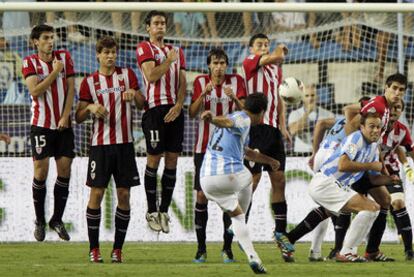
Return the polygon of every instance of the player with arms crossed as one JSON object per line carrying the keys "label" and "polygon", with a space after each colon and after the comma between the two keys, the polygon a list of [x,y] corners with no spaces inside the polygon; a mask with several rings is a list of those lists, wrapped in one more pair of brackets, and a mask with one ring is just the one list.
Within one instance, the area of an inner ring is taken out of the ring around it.
{"label": "player with arms crossed", "polygon": [[250,266],[254,272],[258,274],[266,272],[258,255],[255,251],[249,235],[248,227],[245,222],[245,214],[250,203],[252,194],[252,176],[248,169],[243,165],[243,157],[249,160],[269,165],[273,170],[277,170],[280,164],[277,160],[252,150],[247,147],[249,138],[249,131],[250,127],[260,123],[267,106],[267,100],[263,94],[251,94],[246,98],[243,111],[238,112],[225,116],[213,116],[211,111],[202,112],[201,119],[216,126],[213,134],[209,141],[200,172],[200,181],[201,187],[207,199],[216,202],[224,212],[228,213],[232,221],[232,229],[242,248],[247,256]]}
{"label": "player with arms crossed", "polygon": [[280,65],[288,51],[287,47],[282,44],[277,46],[275,50],[270,53],[270,43],[269,38],[265,35],[260,33],[251,37],[249,42],[250,54],[243,62],[243,69],[245,77],[247,90],[248,94],[257,93],[263,93],[267,98],[268,102],[268,106],[261,124],[251,128],[250,133],[250,142],[249,147],[278,160],[280,162],[280,166],[277,171],[272,170],[268,165],[254,164],[254,167],[247,160],[245,163],[253,175],[253,189],[254,191],[260,181],[262,169],[268,171],[272,187],[271,203],[275,219],[275,232],[286,232],[287,205],[285,199],[285,175],[284,175],[286,155],[284,149],[283,137],[291,143],[291,138],[286,128],[285,111],[284,104],[278,92],[278,88],[282,80],[282,72]]}
{"label": "player with arms crossed", "polygon": [[342,212],[378,211],[380,207],[377,203],[363,195],[356,192],[351,189],[351,185],[363,177],[365,171],[368,171],[371,182],[380,185],[400,182],[398,177],[392,176],[380,175],[383,166],[379,159],[379,154],[377,142],[380,136],[382,126],[381,121],[381,116],[376,113],[366,113],[361,118],[361,125],[360,130],[354,132],[348,136],[328,159],[323,164],[319,172],[313,177],[309,186],[309,193],[313,200],[321,206],[309,213],[303,221],[288,234],[276,233],[276,241],[283,255],[293,256],[294,248],[293,244],[307,233],[311,231],[321,222],[333,214],[338,214]]}
{"label": "player with arms crossed", "polygon": [[90,261],[96,263],[103,262],[99,248],[99,229],[101,217],[101,203],[112,174],[116,183],[118,203],[115,215],[115,239],[111,256],[111,262],[122,263],[122,248],[125,238],[130,218],[130,188],[140,184],[135,158],[135,152],[133,144],[132,125],[132,109],[131,102],[135,102],[137,108],[143,108],[145,101],[139,90],[138,81],[133,69],[116,67],[117,55],[117,45],[114,39],[110,37],[103,37],[96,43],[96,53],[99,64],[99,70],[83,79],[80,89],[80,100],[76,113],[76,121],[80,123],[87,119],[89,115],[93,114],[93,131],[89,156],[88,172],[86,185],[91,188],[86,214],[90,247]]}
{"label": "player with arms crossed", "polygon": [[[164,44],[164,37],[166,33],[167,17],[164,12],[156,11],[150,11],[145,19],[146,29],[149,34],[149,40],[139,44],[136,51],[138,64],[143,76],[146,87],[146,103],[145,112],[142,119],[142,128],[146,139],[147,157],[147,164],[145,172],[145,186],[148,208],[146,219],[150,228],[155,231],[170,232],[168,210],[171,202],[175,185],[177,160],[182,147],[184,128],[184,115],[182,111],[186,89],[185,59],[182,49],[168,44]],[[160,160],[164,154],[165,167],[161,181],[162,186],[161,203],[157,208],[156,188],[157,184],[157,172]]]}
{"label": "player with arms crossed", "polygon": [[[192,102],[189,109],[189,114],[192,119],[204,111],[210,111],[213,116],[225,116],[233,111],[242,109],[242,104],[239,99],[247,97],[243,78],[237,74],[225,74],[228,64],[228,56],[222,49],[214,48],[209,51],[207,59],[209,74],[198,75],[194,80]],[[205,121],[200,120],[198,124],[196,140],[194,148],[194,159],[195,171],[194,188],[197,192],[197,198],[195,206],[195,225],[197,237],[198,247],[194,262],[205,262],[207,257],[206,248],[206,229],[208,217],[208,201],[200,187],[200,170],[209,139],[213,133],[214,126]],[[223,213],[224,234],[223,235],[224,242],[222,252],[223,262],[228,263],[234,261],[231,248],[232,236],[227,230],[232,223],[227,213]]]}
{"label": "player with arms crossed", "polygon": [[32,100],[32,112],[30,137],[34,167],[34,176],[32,186],[33,198],[36,217],[34,234],[36,241],[43,241],[45,237],[45,213],[46,179],[48,175],[50,157],[55,157],[57,172],[57,178],[54,189],[54,212],[49,222],[50,229],[55,230],[61,239],[68,241],[70,237],[66,230],[62,220],[69,192],[69,184],[72,160],[75,156],[74,149],[74,135],[71,126],[71,112],[74,96],[74,67],[70,53],[66,50],[53,50],[55,33],[53,27],[42,24],[34,27],[31,32],[30,38],[38,52],[26,57],[23,61],[22,72]]}

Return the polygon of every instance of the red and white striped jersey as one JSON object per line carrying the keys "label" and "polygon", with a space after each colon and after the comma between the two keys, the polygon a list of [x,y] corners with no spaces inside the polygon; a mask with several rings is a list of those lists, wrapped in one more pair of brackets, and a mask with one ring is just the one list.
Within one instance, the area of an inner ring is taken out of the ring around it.
{"label": "red and white striped jersey", "polygon": [[248,94],[257,93],[263,93],[267,96],[268,102],[268,106],[263,119],[263,123],[271,126],[277,128],[279,127],[278,118],[277,108],[278,104],[278,88],[282,81],[282,71],[280,67],[272,64],[268,65],[260,66],[259,64],[261,57],[260,55],[249,55],[243,62],[243,70],[246,82],[246,86]]}
{"label": "red and white striped jersey", "polygon": [[[246,90],[243,78],[237,74],[226,74],[223,83],[217,86],[213,86],[213,89],[210,94],[206,96],[203,103],[204,111],[211,111],[214,116],[226,115],[232,113],[236,108],[236,104],[224,93],[224,89],[229,86],[232,88],[233,92],[239,99],[246,97]],[[208,123],[202,120],[200,120],[197,127],[196,138],[194,149],[194,153],[205,153],[209,139],[213,133],[214,125]],[[193,86],[193,91],[192,102],[196,101],[202,93],[206,86],[211,80],[209,75],[198,75],[194,81]]]}
{"label": "red and white striped jersey", "polygon": [[385,97],[386,96],[376,96],[368,101],[368,102],[364,103],[364,105],[361,109],[361,113],[363,114],[368,113],[378,113],[381,117],[382,125],[382,129],[381,136],[382,138],[385,134],[388,123],[390,119],[390,112],[387,101]]}
{"label": "red and white striped jersey", "polygon": [[94,117],[93,131],[91,141],[91,146],[102,145],[119,144],[128,143],[133,141],[132,130],[132,123],[131,102],[122,101],[122,93],[129,89],[139,90],[138,80],[132,69],[116,67],[114,72],[108,76],[101,74],[97,71],[83,79],[80,88],[80,101],[85,101],[93,103],[98,103],[105,107],[109,113],[106,118],[100,119]]}
{"label": "red and white striped jersey", "polygon": [[[58,77],[52,83],[45,93],[38,97],[31,96],[32,101],[31,108],[32,114],[31,121],[31,125],[51,129],[57,129],[58,124],[64,109],[65,100],[67,93],[67,78],[74,76],[74,66],[69,52],[65,50],[57,50],[52,53],[53,57],[63,62],[64,66]],[[44,81],[53,70],[52,62],[46,62],[41,60],[37,53],[24,58],[22,68],[22,72],[25,79],[32,75],[36,75],[39,82]]]}
{"label": "red and white striped jersey", "polygon": [[384,156],[384,164],[390,169],[394,172],[399,172],[399,165],[398,156],[395,152],[395,149],[399,146],[404,146],[407,152],[411,152],[414,146],[411,137],[409,130],[403,123],[397,121],[393,124],[393,128],[390,132],[386,132],[382,138],[382,142],[380,146],[381,147],[381,151]]}
{"label": "red and white striped jersey", "polygon": [[[180,70],[185,70],[186,67],[184,54],[181,48],[166,44],[161,48],[148,41],[146,41],[139,44],[137,48],[136,53],[139,68],[140,68],[146,87],[146,101],[145,110],[162,105],[176,104],[179,85],[179,74]],[[142,64],[148,61],[154,61],[156,66],[158,66],[166,60],[167,53],[173,49],[178,50],[178,58],[175,62],[171,64],[169,69],[157,82],[149,82],[145,77],[142,70]]]}

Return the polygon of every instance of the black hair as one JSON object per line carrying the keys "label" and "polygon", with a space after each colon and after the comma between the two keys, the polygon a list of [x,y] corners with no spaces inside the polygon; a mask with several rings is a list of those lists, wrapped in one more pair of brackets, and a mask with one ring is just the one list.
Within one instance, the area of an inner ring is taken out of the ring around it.
{"label": "black hair", "polygon": [[266,96],[262,93],[255,93],[251,94],[245,99],[244,108],[248,111],[254,114],[258,114],[262,112],[266,111],[268,102]]}
{"label": "black hair", "polygon": [[227,65],[228,65],[228,57],[225,51],[221,48],[212,48],[209,52],[207,58],[207,65],[210,65],[211,61],[211,60],[213,56],[218,59],[224,58]]}
{"label": "black hair", "polygon": [[31,32],[30,37],[31,40],[38,39],[39,39],[42,33],[49,32],[54,32],[54,28],[52,26],[44,24],[40,24],[33,27]]}
{"label": "black hair", "polygon": [[156,10],[151,10],[147,15],[145,19],[145,22],[146,26],[150,26],[152,17],[159,16],[165,17],[164,18],[167,24],[167,14],[165,12]]}
{"label": "black hair", "polygon": [[269,42],[269,40],[268,36],[262,33],[258,33],[254,35],[250,38],[249,43],[249,47],[252,47],[256,39],[267,39]]}
{"label": "black hair", "polygon": [[398,82],[396,83],[403,84],[407,89],[407,77],[404,75],[398,72],[396,73],[391,75],[387,77],[386,82],[386,84],[389,88],[393,82]]}

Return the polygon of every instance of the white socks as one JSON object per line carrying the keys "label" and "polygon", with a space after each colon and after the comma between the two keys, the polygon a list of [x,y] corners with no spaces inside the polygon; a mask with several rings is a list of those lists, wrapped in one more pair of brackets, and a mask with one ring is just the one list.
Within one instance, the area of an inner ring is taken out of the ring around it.
{"label": "white socks", "polygon": [[313,253],[321,253],[321,249],[323,241],[324,238],[329,224],[330,218],[328,218],[326,219],[320,223],[318,225],[313,231],[313,235],[311,244],[311,248],[310,248]]}
{"label": "white socks", "polygon": [[357,254],[357,248],[362,242],[369,232],[374,222],[377,217],[379,212],[361,211],[355,217],[352,221],[350,226],[347,232],[344,240],[343,247],[340,252],[341,256],[349,253],[353,254]]}
{"label": "white socks", "polygon": [[259,262],[260,262],[260,257],[259,259],[258,255],[254,249],[252,242],[249,236],[249,233],[247,225],[245,223],[245,214],[241,214],[239,215],[231,218],[232,222],[232,228],[236,238],[243,249],[248,258],[249,261],[253,260]]}

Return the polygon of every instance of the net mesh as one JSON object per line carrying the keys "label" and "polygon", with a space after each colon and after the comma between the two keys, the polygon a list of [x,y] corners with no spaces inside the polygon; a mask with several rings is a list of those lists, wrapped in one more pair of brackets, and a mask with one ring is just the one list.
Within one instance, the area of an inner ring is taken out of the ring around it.
{"label": "net mesh", "polygon": [[[186,57],[188,87],[186,105],[190,104],[192,81],[196,75],[207,72],[206,57],[210,47],[222,46],[229,56],[229,72],[241,72],[241,63],[249,53],[248,40],[250,35],[257,32],[263,32],[270,35],[272,50],[279,43],[284,42],[289,48],[289,54],[283,66],[284,77],[291,76],[301,80],[309,87],[314,86],[317,93],[317,104],[325,110],[320,116],[340,116],[342,105],[356,101],[363,95],[373,95],[382,93],[384,77],[397,71],[397,23],[396,14],[334,13],[221,13],[168,13],[168,42],[182,46]],[[75,65],[77,89],[82,78],[98,68],[94,48],[97,38],[103,35],[114,35],[118,40],[120,47],[118,57],[118,65],[132,67],[143,84],[136,62],[135,49],[138,42],[147,39],[144,21],[146,12],[120,13],[87,12],[79,13],[64,13],[29,13],[30,25],[22,26],[21,20],[13,25],[9,18],[19,19],[23,13],[3,14],[3,32],[0,45],[0,125],[0,131],[12,135],[12,142],[9,146],[0,141],[0,154],[4,156],[30,156],[28,136],[30,117],[30,98],[21,73],[22,58],[34,52],[28,40],[31,25],[49,21],[55,28],[57,36],[56,47],[70,50]],[[412,16],[407,14],[404,18],[404,67],[409,76],[413,67],[412,58],[414,54],[412,39]],[[76,153],[81,156],[87,155],[88,144],[91,130],[90,123],[75,126],[76,142]],[[295,144],[287,147],[289,155],[302,156],[309,151],[309,147],[298,147],[297,137],[306,144],[310,143],[311,128],[297,135]],[[195,132],[195,120],[189,119],[186,112],[184,155],[191,155]],[[145,145],[140,127],[142,112],[134,112],[134,133],[138,155],[145,154]],[[410,116],[412,109],[411,82],[406,97],[406,114]],[[293,121],[292,111],[301,107],[302,103],[297,106],[288,106],[287,119]],[[413,118],[409,117],[405,120],[410,124]]]}

